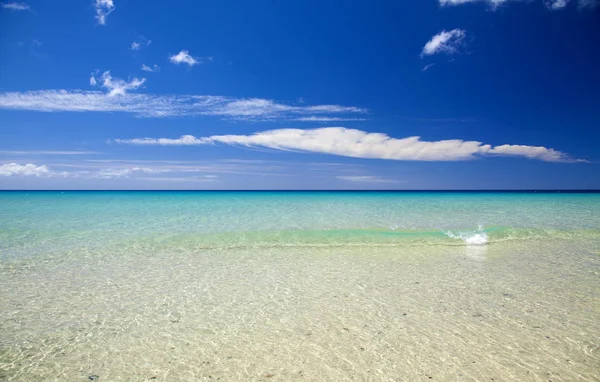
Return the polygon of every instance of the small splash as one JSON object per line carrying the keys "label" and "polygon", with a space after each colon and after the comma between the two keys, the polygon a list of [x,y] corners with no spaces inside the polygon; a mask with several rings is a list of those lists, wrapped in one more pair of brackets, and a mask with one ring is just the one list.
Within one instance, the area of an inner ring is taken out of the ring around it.
{"label": "small splash", "polygon": [[450,231],[445,231],[444,234],[451,238],[455,239],[459,239],[468,245],[484,245],[488,243],[488,236],[484,229],[482,225],[479,225],[477,230],[473,231],[469,231],[454,233]]}

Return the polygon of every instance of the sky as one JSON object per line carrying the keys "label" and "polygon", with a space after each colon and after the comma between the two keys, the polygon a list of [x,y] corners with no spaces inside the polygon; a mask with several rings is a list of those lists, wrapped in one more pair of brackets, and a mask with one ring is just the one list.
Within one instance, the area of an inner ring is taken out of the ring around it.
{"label": "sky", "polygon": [[483,0],[351,1],[324,0],[282,1],[182,0],[170,6],[158,1],[93,0],[19,1],[1,0],[0,11],[0,189],[357,189],[600,189],[600,0]]}

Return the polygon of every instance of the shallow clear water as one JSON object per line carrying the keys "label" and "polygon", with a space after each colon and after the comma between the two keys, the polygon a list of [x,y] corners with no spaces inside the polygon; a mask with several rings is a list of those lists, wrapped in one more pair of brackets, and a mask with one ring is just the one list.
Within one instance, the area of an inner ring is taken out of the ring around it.
{"label": "shallow clear water", "polygon": [[5,192],[0,193],[0,380],[85,380],[96,375],[102,380],[337,380],[600,380],[600,194],[314,192]]}

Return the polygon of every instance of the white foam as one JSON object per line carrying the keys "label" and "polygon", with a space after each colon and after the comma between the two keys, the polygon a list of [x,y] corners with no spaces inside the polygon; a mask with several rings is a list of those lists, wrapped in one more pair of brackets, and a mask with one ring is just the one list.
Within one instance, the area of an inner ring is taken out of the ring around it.
{"label": "white foam", "polygon": [[478,229],[474,231],[470,231],[454,233],[450,231],[443,232],[449,237],[455,239],[459,239],[468,245],[484,245],[488,243],[488,236],[486,232],[484,232],[483,226],[479,225]]}

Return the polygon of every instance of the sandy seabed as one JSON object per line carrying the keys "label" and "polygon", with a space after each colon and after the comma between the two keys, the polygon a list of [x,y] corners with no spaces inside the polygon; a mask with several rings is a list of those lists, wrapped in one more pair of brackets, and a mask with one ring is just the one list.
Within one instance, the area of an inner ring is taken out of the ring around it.
{"label": "sandy seabed", "polygon": [[213,381],[305,380],[310,381],[431,381],[594,381],[600,379],[600,240],[581,243],[557,240],[498,243],[484,246],[420,247],[243,248],[223,250],[173,251],[109,247],[101,251],[83,249],[46,257],[0,263],[0,380],[15,381]]}

